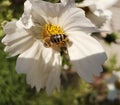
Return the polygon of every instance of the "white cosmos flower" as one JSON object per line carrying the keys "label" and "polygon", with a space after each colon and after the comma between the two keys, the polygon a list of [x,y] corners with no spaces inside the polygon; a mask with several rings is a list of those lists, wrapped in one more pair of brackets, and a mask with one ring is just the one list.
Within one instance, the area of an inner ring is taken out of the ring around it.
{"label": "white cosmos flower", "polygon": [[111,31],[111,25],[110,27],[111,23],[112,15],[112,10],[111,12],[110,7],[111,7],[119,0],[85,0],[81,3],[79,3],[75,4],[79,7],[83,7],[81,8],[85,7],[89,8],[89,11],[87,11],[86,16],[97,26],[105,30],[110,31]]}
{"label": "white cosmos flower", "polygon": [[120,99],[120,71],[113,71],[113,72],[111,77],[107,79],[106,83],[107,83],[108,90],[108,94],[107,98],[111,100],[118,99]]}
{"label": "white cosmos flower", "polygon": [[47,94],[51,94],[55,87],[59,92],[60,88],[61,63],[60,50],[60,46],[64,46],[63,45],[63,43],[59,46],[58,44],[54,44],[48,48],[44,46],[44,45],[46,41],[45,40],[54,34],[65,34],[69,40],[65,40],[66,47],[67,47],[71,62],[73,66],[81,77],[88,82],[92,82],[94,77],[95,76],[99,76],[102,71],[102,65],[106,59],[106,55],[103,49],[99,43],[93,38],[88,34],[93,32],[98,31],[95,27],[85,16],[84,12],[80,9],[75,7],[75,5],[74,0],[70,0],[66,1],[65,0],[61,0],[61,3],[51,3],[39,0],[27,0],[25,3],[24,12],[21,18],[16,22],[8,22],[4,28],[6,35],[3,39],[2,41],[6,46],[4,51],[9,53],[8,57],[14,56],[19,54],[16,65],[16,69],[18,73],[25,73],[27,76],[27,83],[31,85],[32,87],[36,87],[37,91],[40,91],[40,89],[46,87]]}

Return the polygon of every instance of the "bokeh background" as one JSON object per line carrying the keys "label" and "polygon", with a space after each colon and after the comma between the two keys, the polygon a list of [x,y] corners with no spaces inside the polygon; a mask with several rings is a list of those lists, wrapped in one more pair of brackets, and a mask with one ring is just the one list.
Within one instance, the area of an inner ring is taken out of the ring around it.
{"label": "bokeh background", "polygon": [[[76,72],[71,71],[63,72],[61,76],[61,81],[62,83],[61,88],[61,92],[59,93],[55,91],[53,93],[51,96],[48,96],[45,91],[45,89],[41,90],[38,94],[35,89],[36,88],[31,88],[30,86],[26,84],[26,78],[24,74],[17,74],[15,68],[16,59],[17,57],[10,58],[6,58],[7,54],[3,51],[5,46],[1,43],[1,40],[4,36],[3,28],[2,28],[6,22],[19,19],[23,12],[24,0],[0,0],[0,105],[120,105],[120,101],[119,98],[114,100],[111,100],[107,99],[108,91],[106,80],[108,78],[112,75],[112,70],[119,71],[120,69],[118,55],[116,55],[116,52],[110,53],[109,58],[105,64],[106,65],[103,65],[104,70],[100,77],[95,79],[94,83],[90,84],[87,83],[80,78],[76,73]],[[115,41],[116,40],[115,35],[116,37],[116,33],[112,33],[107,36],[103,38],[99,37],[97,37],[102,43],[104,47],[107,51],[116,50],[114,49],[111,49],[111,47]],[[52,2],[56,2],[60,0],[58,0],[46,0]],[[117,45],[116,49],[118,50],[119,50],[119,43],[117,43]],[[82,0],[76,0],[76,2],[80,2]]]}

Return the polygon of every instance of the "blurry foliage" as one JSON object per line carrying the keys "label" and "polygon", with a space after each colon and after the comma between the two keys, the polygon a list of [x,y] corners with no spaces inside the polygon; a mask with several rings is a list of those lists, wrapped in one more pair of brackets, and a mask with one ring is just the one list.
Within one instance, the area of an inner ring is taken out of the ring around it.
{"label": "blurry foliage", "polygon": [[112,72],[114,70],[120,69],[120,68],[117,68],[116,65],[117,64],[116,55],[115,54],[111,55],[111,56],[108,62],[107,63],[107,64],[104,69],[105,69],[105,72]]}
{"label": "blurry foliage", "polygon": [[[7,21],[9,21],[17,19],[20,17],[23,11],[23,2],[22,4],[18,6],[18,5],[14,3],[15,0],[11,0],[11,2],[8,0],[0,0],[0,25],[1,23],[0,28],[0,36],[2,36],[4,34],[2,28]],[[19,0],[16,0],[17,1]]]}
{"label": "blurry foliage", "polygon": [[[62,86],[61,87],[61,92],[59,93],[55,91],[54,92],[52,96],[47,96],[45,90],[41,90],[41,92],[40,93],[36,93],[35,87],[31,89],[29,85],[26,84],[26,76],[22,74],[17,74],[15,70],[15,67],[16,57],[12,58],[6,58],[7,55],[3,51],[5,46],[1,43],[1,39],[3,38],[4,34],[3,30],[2,28],[7,21],[15,20],[19,18],[21,15],[23,11],[23,4],[25,0],[0,0],[0,46],[0,105],[87,105],[85,104],[92,105],[115,105],[114,102],[118,103],[116,105],[118,105],[120,102],[119,101],[111,102],[109,101],[105,98],[104,99],[100,101],[98,98],[100,96],[102,97],[100,93],[99,89],[95,88],[94,85],[89,84],[79,79],[81,78],[75,73],[71,73],[68,71],[64,72],[62,76],[61,77]],[[113,69],[116,62],[114,59],[111,59],[111,63],[107,68],[108,72],[111,68]],[[59,0],[48,0],[46,1],[55,2],[59,2]],[[76,2],[83,1],[81,0],[76,0]],[[105,93],[107,92],[103,92],[103,94]]]}
{"label": "blurry foliage", "polygon": [[75,0],[76,4],[78,1],[78,3],[84,1],[82,0]]}
{"label": "blurry foliage", "polygon": [[109,59],[109,60],[104,67],[104,72],[107,73],[112,73],[112,71],[119,71],[120,69],[120,65],[117,65],[117,58],[116,54],[111,54],[110,58]]}

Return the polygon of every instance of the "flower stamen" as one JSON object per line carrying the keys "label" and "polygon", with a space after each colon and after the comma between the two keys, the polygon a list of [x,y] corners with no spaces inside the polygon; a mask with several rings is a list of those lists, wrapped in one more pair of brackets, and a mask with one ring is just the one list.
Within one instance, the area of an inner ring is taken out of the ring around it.
{"label": "flower stamen", "polygon": [[57,47],[61,47],[65,45],[65,44],[68,40],[67,36],[61,27],[53,24],[45,24],[42,29],[41,34],[41,36],[43,43],[45,47],[53,47],[51,48]]}

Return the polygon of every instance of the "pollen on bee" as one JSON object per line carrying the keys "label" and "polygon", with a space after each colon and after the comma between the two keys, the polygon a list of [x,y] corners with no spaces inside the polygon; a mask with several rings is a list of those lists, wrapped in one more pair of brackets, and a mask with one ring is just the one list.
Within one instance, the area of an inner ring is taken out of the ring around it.
{"label": "pollen on bee", "polygon": [[41,34],[41,38],[43,42],[43,45],[48,48],[49,47],[61,47],[65,45],[65,44],[68,40],[67,36],[61,27],[53,24],[46,24],[42,27]]}

